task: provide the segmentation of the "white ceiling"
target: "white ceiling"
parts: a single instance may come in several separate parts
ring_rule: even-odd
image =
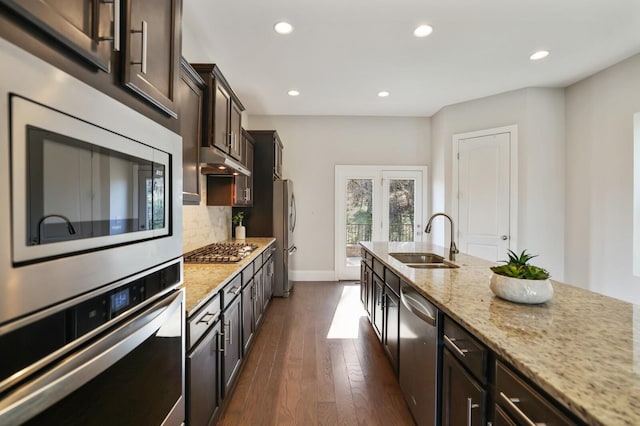
[[[250,114],[287,115],[337,115],[430,116],[446,105],[525,87],[563,87],[640,52],[640,0],[183,0],[183,55],[191,62],[216,62]],[[273,32],[273,24],[284,19],[294,25],[294,32],[284,36]],[[413,29],[420,24],[429,24],[435,29],[431,36],[419,39],[413,36]],[[527,58],[541,48],[552,53],[542,61],[532,62]],[[291,89],[300,90],[300,97],[289,97],[286,92]],[[388,98],[378,98],[377,93],[383,90],[391,92]]]

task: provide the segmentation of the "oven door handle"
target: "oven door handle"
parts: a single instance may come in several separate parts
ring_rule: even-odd
[[[27,382],[0,400],[0,424],[21,424],[50,407],[93,379],[123,358],[159,330],[183,304],[185,290],[179,290],[176,294],[155,304],[124,322],[111,332],[87,347],[70,355],[57,366],[32,380]],[[184,315],[181,315],[181,322],[184,322]],[[178,334],[183,329],[181,324]]]

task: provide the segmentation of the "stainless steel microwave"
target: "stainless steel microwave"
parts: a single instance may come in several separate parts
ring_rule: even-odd
[[[182,153],[180,136],[119,102],[0,38],[0,130],[0,211],[0,325],[35,312],[44,311],[52,306],[182,256]]]

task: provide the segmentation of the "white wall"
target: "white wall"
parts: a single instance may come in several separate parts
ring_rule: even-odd
[[[388,164],[393,165],[428,165],[430,161],[430,118],[298,116],[267,116],[251,115],[251,129],[260,130],[276,129],[284,145],[283,157],[284,177],[294,180],[298,214],[295,242],[298,250],[292,260],[292,279],[334,279],[334,166],[351,164],[370,165]]]
[[[632,276],[633,238],[633,114],[640,111],[640,55],[636,55],[605,70],[566,88],[566,143],[567,147],[566,176],[566,281],[583,286],[591,290],[640,304],[640,278]]]
[[[445,107],[432,117],[432,211],[452,211],[452,138],[455,134],[506,126],[516,124],[518,128],[518,247],[539,255],[535,263],[547,268],[555,279],[562,280],[564,275],[564,245],[562,236],[564,232],[564,94],[562,89],[527,88]],[[437,244],[448,245],[444,222],[434,223],[433,240]]]

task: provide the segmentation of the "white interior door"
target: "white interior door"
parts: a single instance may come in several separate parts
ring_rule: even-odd
[[[360,263],[360,241],[422,241],[422,220],[427,211],[423,200],[427,199],[425,192],[426,167],[414,166],[336,166],[335,184],[336,198],[335,241],[335,259],[336,279],[359,279]]]
[[[461,252],[493,261],[504,260],[510,245],[510,132],[465,138],[458,141],[458,246]]]

